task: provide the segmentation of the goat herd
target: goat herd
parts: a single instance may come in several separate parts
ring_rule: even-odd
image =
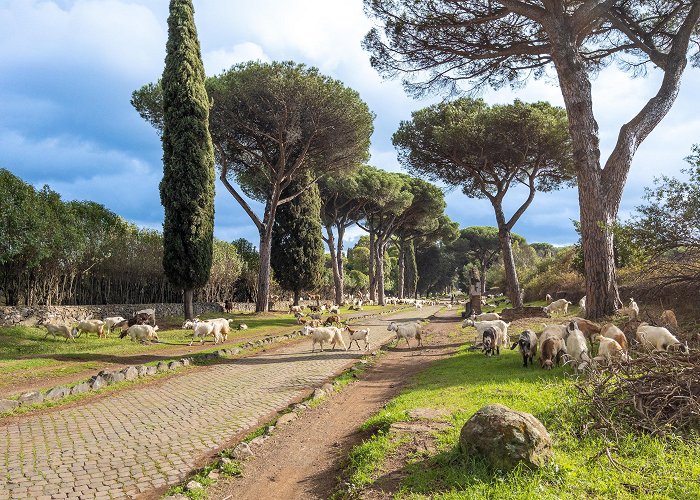
[[[622,330],[612,323],[600,325],[584,318],[576,317],[562,324],[543,324],[543,330],[538,334],[528,329],[520,333],[518,340],[511,345],[511,351],[519,346],[524,366],[532,365],[539,351],[539,364],[544,369],[550,369],[559,364],[571,364],[576,371],[600,365],[607,365],[614,361],[624,362],[629,360],[629,349],[631,344]],[[678,326],[675,314],[672,310],[665,310],[661,316],[658,323],[665,326],[652,325],[641,321],[636,328],[634,343],[644,350],[658,352],[673,350],[688,351],[688,345],[680,342],[671,332],[669,328],[677,330]],[[508,328],[510,324],[502,320],[498,313],[484,313],[464,320],[462,327],[473,326],[481,337],[481,342],[476,344],[487,356],[500,353],[500,349],[509,343]],[[549,316],[558,313],[567,314],[569,302],[563,299],[552,302],[542,310]],[[634,321],[638,320],[639,308],[634,300],[630,298],[630,304],[620,311]],[[585,312],[585,296],[578,304]],[[597,344],[597,355],[591,355]]]

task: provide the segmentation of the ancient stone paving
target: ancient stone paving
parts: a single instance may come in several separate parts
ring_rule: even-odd
[[[357,351],[310,352],[310,339],[304,339],[284,348],[240,360],[224,360],[213,366],[190,369],[161,383],[125,390],[100,399],[42,414],[17,418],[0,424],[0,500],[20,498],[52,499],[69,498],[133,498],[139,494],[179,482],[197,465],[199,460],[231,439],[237,434],[254,426],[260,418],[287,407],[290,403],[357,360],[363,354]],[[377,346],[394,335],[386,329],[387,320],[369,320],[372,343]],[[391,315],[391,319],[407,320],[432,315],[438,307],[426,307],[418,311],[410,310]]]

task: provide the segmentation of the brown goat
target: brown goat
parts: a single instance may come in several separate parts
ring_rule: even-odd
[[[581,318],[575,317],[571,320],[577,322],[578,328],[584,335],[588,341],[588,342],[592,344],[595,336],[601,332],[601,326],[589,320]]]
[[[563,355],[567,353],[563,339],[555,337],[548,338],[542,343],[539,360],[540,364],[543,369],[551,369],[560,362]]]
[[[326,326],[337,324],[339,325],[341,322],[339,315],[331,315],[326,318],[323,324]]]
[[[615,340],[622,348],[624,352],[628,352],[628,342],[626,337],[624,333],[615,325],[611,323],[608,323],[601,328],[600,334],[601,336]]]
[[[670,309],[664,310],[660,317],[660,321],[662,326],[670,327],[675,330],[678,330],[679,326],[674,311]]]

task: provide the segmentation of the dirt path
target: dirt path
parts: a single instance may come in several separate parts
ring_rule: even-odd
[[[0,398],[16,395],[27,392],[44,390],[61,385],[65,385],[88,379],[102,370],[114,371],[130,366],[172,359],[193,354],[212,349],[214,345],[212,341],[207,340],[203,345],[171,344],[163,344],[162,348],[154,349],[147,352],[128,355],[99,355],[100,362],[93,362],[92,367],[62,376],[46,378],[42,371],[55,370],[54,366],[48,367],[44,370],[38,368],[30,379],[10,383],[0,388]],[[276,336],[300,330],[301,326],[295,325],[288,327],[277,327],[260,333],[238,336],[233,336],[226,342],[219,344],[220,348],[228,348],[251,341],[259,340],[271,335]],[[61,361],[63,367],[67,369],[84,364],[84,361],[77,361],[73,355],[48,354],[33,357],[40,358],[49,358]],[[396,310],[386,310],[351,313],[343,317],[352,323],[370,316],[391,314]]]
[[[228,498],[243,499],[328,499],[334,490],[349,450],[367,436],[358,430],[360,425],[403,389],[413,376],[435,361],[454,354],[462,342],[457,342],[447,334],[454,331],[459,319],[452,312],[439,314],[430,324],[424,350],[408,350],[405,345],[388,350],[373,367],[369,368],[357,381],[316,408],[303,412],[298,419],[275,431],[267,440],[253,449],[255,457],[245,463],[242,477],[221,480],[209,489],[209,498],[220,499]]]

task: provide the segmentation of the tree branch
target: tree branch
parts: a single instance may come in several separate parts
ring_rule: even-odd
[[[241,206],[251,219],[261,234],[264,229],[264,225],[258,216],[254,213],[252,209],[246,201],[235,189],[231,183],[227,180],[228,168],[225,161],[222,158],[221,172],[220,179],[228,191]]]

